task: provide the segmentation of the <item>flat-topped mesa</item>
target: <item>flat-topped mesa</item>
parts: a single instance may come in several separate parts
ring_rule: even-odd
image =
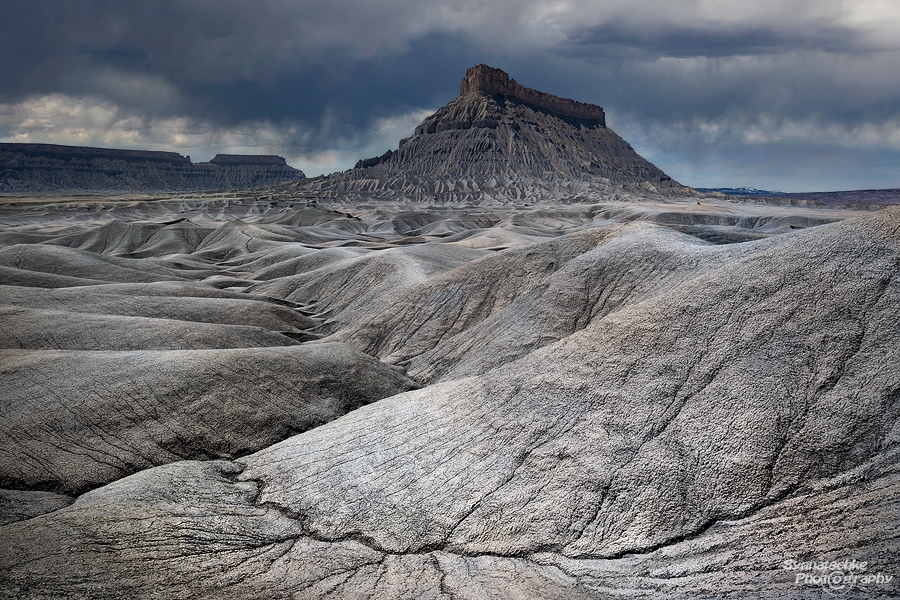
[[[43,144],[0,143],[0,192],[13,192],[84,191],[93,193],[111,191],[187,191],[245,189],[303,179],[306,174],[289,166],[283,157],[272,155],[241,155],[219,154],[210,162],[192,163],[189,157],[173,152],[116,149]]]
[[[66,160],[76,159],[91,160],[97,159],[120,160],[135,162],[158,162],[179,165],[191,165],[190,158],[174,152],[137,150],[129,150],[49,144],[19,143],[0,143],[0,152],[22,155],[32,157],[51,157]]]
[[[233,166],[239,165],[246,166],[270,165],[277,166],[287,166],[286,159],[280,156],[274,155],[247,155],[225,154],[217,154],[209,163],[211,164]]]
[[[460,85],[460,97],[470,94],[489,95],[499,94],[515,98],[523,102],[559,115],[581,119],[600,121],[601,125],[606,126],[604,109],[599,106],[580,102],[555,96],[522,86],[508,76],[504,71],[482,64],[468,69]]]

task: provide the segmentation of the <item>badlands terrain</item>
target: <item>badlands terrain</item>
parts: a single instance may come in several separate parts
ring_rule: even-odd
[[[699,194],[669,179],[602,124],[595,107],[564,105],[478,71],[460,96],[391,153],[342,174],[246,192],[182,195],[4,197],[0,212],[0,598],[573,598],[895,598],[900,593],[900,403],[900,212],[893,195],[765,201]],[[802,582],[800,576],[823,572],[791,561],[865,561],[852,574],[872,575],[872,581]],[[541,147],[538,128],[557,140]]]

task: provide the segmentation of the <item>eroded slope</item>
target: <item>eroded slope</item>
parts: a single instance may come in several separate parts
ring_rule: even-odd
[[[896,572],[900,425],[900,337],[900,212],[894,210],[797,231],[846,215],[756,208],[612,205],[552,209],[393,210],[383,206],[348,216],[310,207],[214,200],[173,204],[197,230],[156,245],[109,234],[73,206],[3,214],[7,285],[1,288],[2,391],[0,530],[1,597],[370,598],[822,597],[822,589],[798,587],[784,560],[856,557],[887,573]],[[139,224],[160,219],[155,203],[89,209]],[[848,597],[895,597],[895,584],[852,590]],[[428,386],[421,389],[385,361],[398,364]],[[118,233],[150,230],[116,225]]]

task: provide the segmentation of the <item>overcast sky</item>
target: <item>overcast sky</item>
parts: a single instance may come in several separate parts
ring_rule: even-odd
[[[330,0],[0,0],[0,140],[171,150],[205,161],[218,152],[280,154],[310,175],[349,168],[357,159],[377,155],[396,145],[425,116],[454,98],[465,69],[482,62],[505,70],[522,85],[605,107],[609,126],[675,179],[692,186],[746,186],[797,191],[900,187],[900,0],[602,0],[598,1]]]

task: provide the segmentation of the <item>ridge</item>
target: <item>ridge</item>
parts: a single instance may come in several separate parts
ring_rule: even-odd
[[[120,149],[35,143],[0,143],[0,193],[40,193],[66,191],[96,192],[115,191],[190,191],[240,189],[269,185],[305,178],[303,171],[289,166],[283,157],[272,155],[246,155],[218,154],[210,162],[193,163],[190,157],[175,152]]]
[[[498,94],[514,98],[523,102],[559,115],[587,120],[596,120],[601,122],[602,126],[606,126],[605,113],[602,107],[592,104],[584,103],[548,94],[520,85],[504,71],[481,64],[468,69],[460,85],[460,97],[472,94],[483,95],[491,95]]]
[[[77,146],[37,143],[0,143],[0,152],[20,154],[29,157],[50,157],[65,160],[80,159],[89,160],[100,159],[134,161],[146,161],[168,163],[178,165],[191,165],[190,156],[185,156],[175,152],[161,151],[114,149],[97,147]]]

